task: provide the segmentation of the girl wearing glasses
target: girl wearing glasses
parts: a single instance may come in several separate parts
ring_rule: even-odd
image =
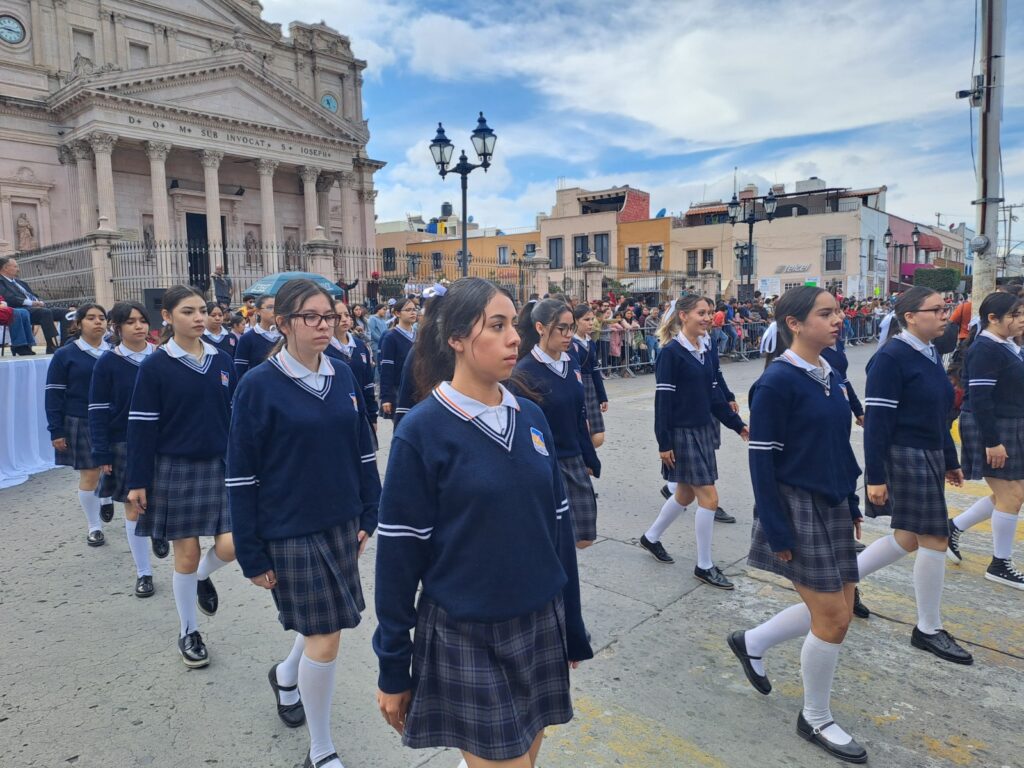
[[[211,659],[198,629],[197,606],[207,615],[214,615],[220,602],[210,574],[235,559],[225,484],[224,465],[232,397],[236,382],[231,357],[201,339],[205,329],[206,303],[202,294],[193,288],[179,285],[166,290],[162,299],[162,317],[166,323],[161,346],[141,363],[129,408],[127,480],[128,499],[139,516],[135,535],[173,541],[174,557],[173,591],[180,623],[178,650],[186,667],[205,667]],[[213,536],[216,542],[201,559],[200,536]]]
[[[418,309],[412,297],[397,301],[393,309],[396,320],[394,327],[385,333],[381,340],[380,349],[380,390],[381,410],[384,417],[390,419],[394,417],[395,405],[406,357],[412,348],[415,340],[414,326],[417,320]]]
[[[376,432],[378,413],[377,403],[375,394],[373,364],[366,342],[352,331],[352,322],[348,306],[338,298],[334,304],[334,311],[339,317],[338,324],[328,346],[324,351],[326,355],[349,366],[360,387],[365,405],[367,419],[372,429]]]
[[[959,546],[964,531],[982,521],[991,518],[993,541],[993,556],[984,577],[988,580],[1018,589],[1024,589],[1024,573],[1014,565],[1012,557],[1018,516],[1024,501],[1024,359],[1018,342],[1024,333],[1024,302],[1012,294],[997,292],[985,298],[979,312],[982,329],[968,349],[964,366],[964,378],[967,383],[960,423],[964,475],[973,480],[983,478],[993,493],[982,499],[949,523],[950,542],[947,554],[956,563],[962,562]]]
[[[588,427],[582,371],[578,362],[567,353],[576,329],[573,320],[573,313],[565,303],[555,298],[527,303],[518,317],[518,332],[521,339],[516,370],[526,388],[519,390],[526,396],[534,394],[549,423],[555,442],[554,447],[567,492],[577,545],[581,549],[592,545],[597,535],[597,504],[590,476],[599,477],[601,468]]]
[[[284,337],[266,363],[247,375],[238,389],[229,435],[227,485],[241,571],[257,586],[271,590],[282,627],[297,632],[290,655],[270,669],[268,676],[280,718],[289,728],[307,724],[311,743],[303,765],[319,768],[342,768],[331,737],[330,716],[341,630],[357,627],[365,607],[357,562],[376,526],[380,485],[370,428],[364,416],[361,389],[349,367],[325,355],[339,319],[332,296],[311,280],[301,279],[287,281],[278,292],[276,322]]]
[[[568,722],[573,715],[568,672],[592,654],[581,612],[573,529],[557,457],[556,441],[539,406],[501,386],[514,372],[519,344],[513,300],[488,280],[463,277],[432,305],[421,327],[415,370],[418,392],[427,394],[405,419],[393,441],[381,501],[376,573],[376,609],[379,621],[372,643],[379,660],[378,705],[384,718],[412,748],[457,747],[469,765],[531,766],[536,762],[546,726]],[[559,323],[571,325],[569,311]],[[495,478],[504,478],[504,486],[496,489]]]
[[[605,437],[604,413],[608,411],[608,400],[603,377],[597,367],[597,354],[596,343],[592,341],[591,336],[595,321],[595,314],[589,306],[581,303],[572,313],[578,329],[572,340],[572,352],[579,364],[583,375],[587,419],[592,441],[595,448],[600,448],[603,444]]]
[[[708,334],[714,310],[706,298],[688,295],[673,303],[657,333],[662,346],[656,365],[655,430],[662,462],[662,476],[667,482],[676,484],[674,494],[666,500],[656,520],[640,540],[640,545],[661,563],[674,563],[659,539],[696,498],[695,528],[698,556],[694,574],[696,579],[719,589],[731,590],[735,586],[712,561],[713,527],[718,506],[716,449],[719,442],[715,420],[735,431],[745,440],[748,435],[746,425],[728,403],[718,383],[717,359]]]

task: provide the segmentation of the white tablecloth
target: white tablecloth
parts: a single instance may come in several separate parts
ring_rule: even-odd
[[[25,482],[30,475],[54,468],[54,453],[46,427],[44,403],[44,387],[50,356],[0,358],[0,489]]]

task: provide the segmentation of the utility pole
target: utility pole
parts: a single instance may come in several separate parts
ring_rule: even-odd
[[[980,37],[980,75],[971,86],[972,90],[958,93],[958,97],[970,97],[972,107],[980,106],[980,129],[978,135],[978,184],[977,199],[972,202],[977,208],[977,235],[970,245],[975,255],[971,298],[973,313],[977,315],[981,302],[996,287],[997,250],[1000,202],[1002,203],[1000,179],[1000,132],[1003,107],[1007,4],[1006,0],[981,0]]]

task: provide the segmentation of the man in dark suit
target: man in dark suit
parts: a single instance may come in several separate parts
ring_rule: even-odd
[[[0,294],[11,307],[28,309],[33,325],[39,325],[46,340],[46,354],[52,354],[58,346],[53,311],[33,293],[27,284],[17,279],[19,268],[16,260],[12,257],[0,257]]]

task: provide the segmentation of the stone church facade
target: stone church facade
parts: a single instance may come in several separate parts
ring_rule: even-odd
[[[367,63],[353,56],[348,38],[323,24],[291,23],[286,31],[261,19],[261,5],[254,0],[132,0],[0,0],[0,254],[27,252],[98,235],[108,243],[198,243],[217,260],[223,243],[242,243],[276,253],[306,245],[366,250],[374,247],[374,173],[385,165],[366,156],[369,133],[361,102],[362,72]],[[105,279],[96,278],[96,295],[103,299]],[[285,265],[270,259],[265,271]]]

